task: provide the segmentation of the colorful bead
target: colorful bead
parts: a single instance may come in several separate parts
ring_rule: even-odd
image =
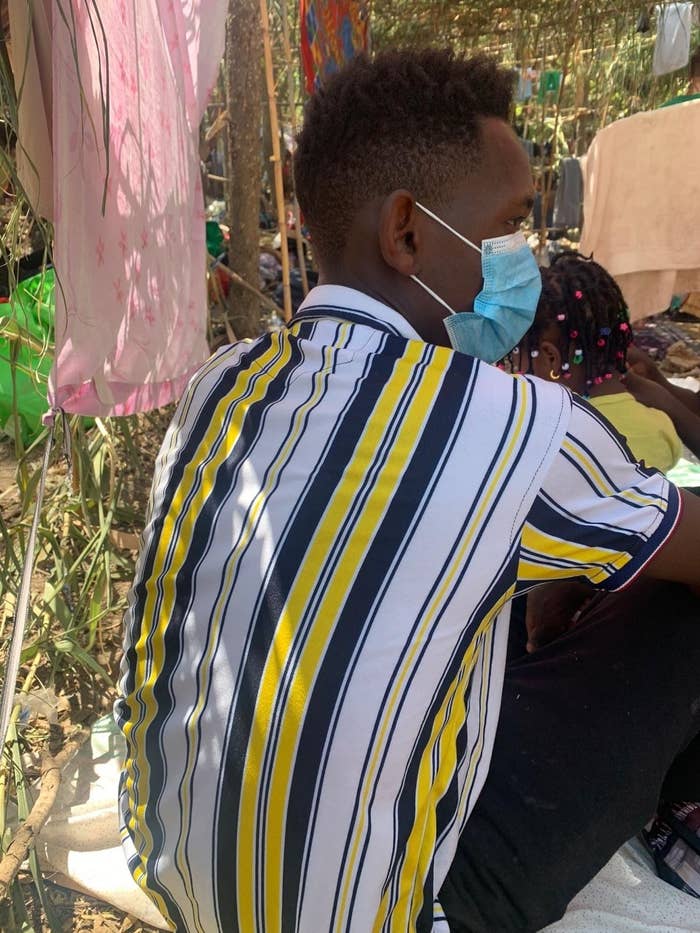
[[[629,330],[629,325],[625,322],[624,322],[619,325],[620,331],[625,332]]]
[[[563,371],[567,371],[571,368],[570,367],[569,363],[563,363],[562,365],[562,369]]]
[[[611,332],[611,328],[607,327],[605,327],[600,329],[600,334],[603,336],[609,336]]]
[[[566,320],[566,315],[564,314],[558,314],[557,317],[557,321],[562,322]]]
[[[531,358],[535,358],[539,356],[539,351],[537,350],[532,350],[530,354]]]
[[[514,355],[518,355],[520,353],[520,349],[519,346],[517,346],[513,348],[512,352]]]
[[[577,300],[581,300],[583,298],[583,294],[582,291],[578,290],[576,290],[575,293],[575,297]]]
[[[618,351],[616,355],[617,358],[620,359],[624,359],[625,354],[624,353],[623,351]]]
[[[596,376],[594,380],[594,384],[599,385],[603,383],[603,378],[599,376]]]
[[[571,340],[575,339],[578,337],[579,333],[577,330],[571,330],[569,336]]]
[[[610,380],[613,378],[613,374],[610,372],[606,372],[605,374],[605,378],[606,380]]]
[[[578,364],[582,363],[583,359],[583,353],[582,349],[578,348],[575,351],[573,359],[574,364]]]
[[[597,341],[597,346],[602,348],[603,347],[604,347],[606,343],[605,339],[601,337]]]
[[[563,374],[563,378],[566,379],[570,379],[571,377],[571,372],[564,372]]]

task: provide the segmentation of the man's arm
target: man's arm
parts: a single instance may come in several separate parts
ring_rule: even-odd
[[[700,497],[681,490],[681,512],[675,529],[659,550],[650,560],[644,570],[645,574],[655,578],[677,581],[696,587],[700,587]]]

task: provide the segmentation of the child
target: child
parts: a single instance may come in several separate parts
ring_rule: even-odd
[[[562,379],[571,390],[587,398],[626,439],[629,447],[637,459],[664,472],[670,470],[682,455],[682,443],[671,417],[663,410],[638,402],[625,384],[627,351],[632,339],[628,310],[619,288],[613,278],[597,263],[574,252],[566,252],[557,257],[549,268],[542,268],[543,288],[534,323],[521,345],[512,352],[510,362],[512,371],[533,374],[550,381]]]

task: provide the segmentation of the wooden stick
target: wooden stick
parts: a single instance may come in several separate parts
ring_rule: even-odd
[[[221,270],[234,282],[243,288],[256,295],[266,306],[280,315],[284,318],[284,310],[277,305],[274,301],[258,289],[250,284],[237,273],[233,271],[220,262],[215,262],[214,267]]]
[[[39,795],[24,823],[20,826],[0,863],[0,903],[7,898],[11,885],[36,838],[46,822],[54,805],[60,785],[62,770],[88,737],[90,733],[85,731],[69,741],[56,757],[46,756],[42,767],[41,786]]]
[[[284,54],[287,70],[287,89],[291,128],[293,138],[296,139],[297,131],[294,86],[294,77],[292,63],[288,11],[286,0],[280,0],[280,7],[282,22],[283,46]],[[298,257],[304,297],[308,294],[309,288],[305,259],[304,244],[301,226],[301,219],[295,184],[294,173],[292,172],[293,211],[295,222],[295,231]]]
[[[273,164],[275,193],[281,246],[284,307],[284,320],[290,320],[292,313],[289,255],[288,251],[284,192],[280,145],[280,134],[275,91],[267,0],[260,0],[261,25],[262,29],[266,83],[267,89],[273,154],[271,160]]]

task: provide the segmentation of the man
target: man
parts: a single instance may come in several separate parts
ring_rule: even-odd
[[[287,329],[220,351],[191,383],[166,438],[156,469],[151,508],[127,620],[124,674],[116,715],[129,743],[121,797],[125,844],[132,872],[178,931],[399,931],[524,929],[554,915],[626,837],[630,818],[641,825],[649,814],[636,812],[612,828],[601,850],[558,886],[555,872],[538,886],[513,876],[507,820],[529,833],[518,794],[539,801],[552,839],[575,833],[548,789],[517,787],[517,768],[502,776],[516,792],[487,813],[473,808],[487,779],[504,679],[510,598],[539,582],[577,577],[616,590],[641,573],[699,583],[700,503],[685,503],[663,477],[634,464],[620,439],[588,406],[557,385],[511,377],[462,350],[494,360],[527,330],[539,295],[539,273],[517,232],[534,196],[527,159],[508,123],[512,79],[488,60],[429,51],[390,53],[354,62],[310,102],[297,154],[296,186],[319,262],[321,281]],[[568,695],[566,682],[534,678],[543,718],[522,725],[524,741],[578,750],[610,713],[596,708],[595,722],[550,721]],[[666,768],[694,728],[687,694],[667,687],[685,711],[667,732]],[[607,776],[584,770],[556,779],[581,795],[602,795]],[[484,828],[484,863],[467,830],[477,817],[508,843],[504,858]],[[619,671],[600,670],[585,691],[608,693],[625,689]],[[678,672],[700,661],[700,634],[678,658]],[[509,699],[498,734],[518,719]],[[666,622],[657,639],[679,642]]]

